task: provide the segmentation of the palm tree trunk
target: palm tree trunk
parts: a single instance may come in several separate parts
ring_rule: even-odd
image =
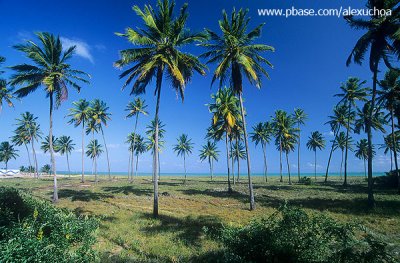
[[[247,161],[248,178],[249,190],[249,192],[250,210],[254,210],[256,207],[255,203],[253,187],[251,175],[251,168],[250,155],[249,150],[247,133],[245,116],[244,111],[242,95],[242,94],[241,90],[239,93],[240,107],[243,124],[243,130],[245,145]]]
[[[136,117],[134,129],[134,135],[132,147],[132,156],[131,163],[132,161],[131,172],[131,182],[133,179],[133,165],[134,151],[136,140],[136,133],[138,121],[139,116],[139,112],[137,112],[136,115]]]
[[[265,149],[266,147],[264,143],[262,142],[261,144],[263,153],[264,163],[264,171],[265,181],[268,182],[267,173],[267,164],[266,153],[266,149]]]
[[[39,178],[38,164],[37,159],[37,158],[34,146],[34,139],[31,133],[30,128],[29,130],[29,135],[31,139],[32,152],[34,161],[35,163],[35,168],[34,175],[35,173],[34,177]]]
[[[68,153],[66,153],[67,165],[68,167],[69,177],[71,177],[71,172],[70,168],[69,159]]]
[[[100,128],[102,134],[103,140],[105,147],[107,160],[108,168],[109,181],[111,181],[111,174],[110,165],[109,156],[108,149],[105,138],[104,131],[101,125]]]
[[[163,66],[158,67],[157,77],[156,90],[157,94],[157,98],[155,114],[155,142],[154,149],[153,153],[154,157],[153,171],[154,175],[154,195],[153,212],[153,216],[157,218],[159,213],[158,208],[158,199],[159,201],[158,194],[158,169],[159,157],[158,153],[159,143],[158,141],[159,131],[158,119],[160,99],[161,89],[162,80],[163,76]]]
[[[211,159],[211,179],[213,182],[213,165],[214,161],[215,160]]]
[[[334,140],[333,140],[329,156],[328,161],[327,167],[326,169],[325,182],[327,182],[328,178],[329,169],[332,156],[334,149],[336,137],[339,130],[340,129],[336,129],[336,131],[334,133]]]
[[[364,170],[365,178],[367,178],[367,173],[366,166],[366,162],[365,161],[367,160],[364,159]]]
[[[128,183],[130,180],[130,175],[132,171],[131,170],[131,165],[132,151],[129,150],[129,154],[128,165]]]
[[[228,193],[231,193],[232,191],[230,177],[230,170],[229,155],[228,138],[228,133],[226,130],[225,134],[226,132],[226,151],[227,163],[228,179]]]
[[[394,119],[393,109],[390,111],[391,115],[391,121],[392,137],[392,141],[393,151],[395,166],[396,170],[395,173],[398,179],[399,184],[398,185],[398,191],[400,194],[400,179],[398,171],[398,170],[397,151],[396,146],[395,130]]]
[[[297,166],[298,170],[298,179],[300,183],[300,176],[301,178],[300,173],[300,144],[301,146],[300,137],[300,125],[298,122],[298,131],[299,129],[298,134],[298,166],[297,164],[298,168]]]
[[[94,160],[94,166],[95,180],[96,184],[98,182],[97,169],[97,158],[95,155]]]
[[[237,163],[237,182],[239,182],[240,178],[240,165],[239,150],[239,143],[237,138],[236,140],[236,147]],[[233,170],[233,167],[232,168]],[[234,180],[234,177],[233,178]]]
[[[234,168],[234,164],[235,160],[233,152],[232,139],[232,138],[229,139],[230,147],[230,155],[231,159],[232,175],[232,180],[234,185],[235,185],[235,181]]]
[[[342,150],[341,158],[340,173],[340,180],[342,180],[342,171],[343,163],[344,155],[344,151]]]
[[[138,174],[138,161],[139,155],[137,155],[136,158],[136,167],[135,165],[136,173],[135,172],[137,178]]]
[[[211,181],[213,181],[212,168],[211,159],[212,158],[208,157],[209,167],[210,165],[210,171]]]
[[[372,118],[375,105],[376,89],[377,81],[378,65],[376,62],[373,74],[373,86],[371,102],[371,107],[369,113],[369,114],[366,125],[367,134],[368,146],[368,206],[370,207],[374,207],[375,205],[374,197],[373,192],[373,185],[372,168],[373,170],[372,163],[373,152],[372,143],[372,129],[371,131],[372,123]]]
[[[184,163],[184,184],[186,184],[187,177],[186,168],[186,161],[185,154],[183,155]]]
[[[314,169],[315,175],[314,173],[315,177],[315,180],[317,180],[316,174],[317,166],[316,149],[315,151],[314,149],[315,160]]]
[[[280,149],[280,182],[283,182],[283,178],[282,171],[283,173],[282,164],[282,146],[281,139],[279,143]]]
[[[347,118],[348,118],[347,122],[346,133],[345,153],[344,173],[344,181],[343,185],[346,186],[347,186],[347,169],[348,151],[348,143],[349,139],[350,123],[351,108],[351,104],[349,100],[348,110],[348,114]]]
[[[131,158],[130,162],[131,160],[130,166],[131,164],[131,172],[129,182],[132,183],[133,181],[134,165],[134,150],[132,150],[131,153],[132,158]]]
[[[5,169],[7,173],[8,167],[8,161],[6,161],[5,164]]]
[[[84,130],[85,125],[83,124],[85,124],[85,120],[83,120],[82,123],[82,154],[81,152],[82,156],[82,172],[81,183],[84,183],[84,157],[85,149],[84,151],[85,147],[84,144],[85,128]]]
[[[293,184],[291,183],[291,179],[290,166],[288,156],[288,152],[286,152],[287,167],[288,171],[289,183],[289,185]]]
[[[49,136],[49,148],[51,159],[53,176],[54,178],[54,187],[53,198],[53,202],[57,202],[58,200],[58,192],[57,183],[56,166],[54,153],[52,135],[53,137],[53,93],[50,93],[50,114]]]
[[[390,169],[392,172],[393,168],[393,156],[392,151],[389,146],[390,160],[390,167],[391,167]]]
[[[24,143],[24,145],[26,149],[29,163],[29,166],[32,166],[31,162],[30,155],[28,147],[26,143]]]

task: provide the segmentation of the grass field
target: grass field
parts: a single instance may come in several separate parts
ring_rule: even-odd
[[[302,207],[309,211],[323,211],[339,221],[346,222],[358,222],[385,236],[395,251],[400,252],[400,197],[395,190],[375,189],[376,209],[367,210],[366,197],[366,184],[362,177],[351,177],[349,186],[344,189],[337,177],[325,185],[322,178],[310,185],[280,183],[278,178],[270,178],[266,184],[260,176],[254,178],[257,208],[255,211],[249,211],[247,188],[244,177],[241,183],[233,186],[234,192],[229,196],[225,179],[221,177],[217,178],[212,182],[206,177],[189,178],[186,185],[182,185],[182,179],[178,177],[162,177],[160,181],[160,219],[152,219],[152,183],[150,177],[137,177],[132,184],[127,182],[126,178],[116,177],[111,182],[104,179],[97,184],[91,176],[83,185],[78,177],[59,178],[59,192],[60,200],[57,206],[68,208],[77,214],[94,215],[101,220],[96,247],[103,262],[213,262],[221,249],[221,245],[204,234],[203,227],[218,226],[222,224],[244,224],[256,217],[267,217],[286,201],[291,205]],[[52,178],[36,179],[14,179],[0,180],[0,185],[17,187],[29,191],[35,196],[50,200],[52,193]]]

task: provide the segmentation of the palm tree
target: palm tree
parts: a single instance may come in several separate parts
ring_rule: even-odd
[[[136,162],[136,176],[137,178],[138,168],[138,164],[139,156],[147,151],[147,147],[143,137],[140,135],[139,134],[135,140],[135,145],[134,150],[135,148]]]
[[[49,136],[46,136],[44,141],[42,141],[41,145],[41,149],[43,152],[44,153],[50,152],[50,144],[54,145],[55,146],[58,142],[58,138],[57,138],[54,136],[52,136],[52,139],[50,143],[49,138]],[[54,146],[54,150],[56,153],[56,149]]]
[[[14,146],[8,142],[7,141],[0,143],[0,162],[4,162],[5,164],[5,168],[7,171],[8,167],[8,163],[11,159],[15,159],[20,155],[17,154],[18,150],[14,148]]]
[[[393,158],[392,153],[394,148],[399,149],[400,145],[400,137],[398,132],[393,133],[389,134],[386,136],[384,136],[384,143],[379,146],[379,149],[384,149],[384,154],[386,155],[389,151],[390,153],[390,160],[391,166],[390,170],[392,171],[393,169]],[[393,145],[393,141],[396,145],[394,147]],[[393,137],[395,138],[392,138]]]
[[[21,113],[21,117],[17,121],[17,127],[15,131],[15,135],[12,139],[13,143],[18,146],[19,145],[25,144],[26,150],[27,148],[29,162],[30,162],[30,158],[28,149],[26,144],[30,143],[32,151],[33,158],[35,165],[34,173],[36,178],[40,175],[38,174],[39,170],[38,165],[34,143],[39,141],[37,140],[41,138],[42,133],[40,129],[40,125],[36,122],[38,118],[33,116],[30,112]]]
[[[263,75],[269,78],[267,71],[263,68],[262,64],[266,64],[272,68],[272,64],[260,54],[263,52],[270,51],[274,51],[273,47],[262,44],[255,44],[254,41],[261,36],[261,30],[264,25],[263,23],[248,32],[248,25],[250,20],[247,16],[249,11],[241,9],[239,11],[233,10],[230,16],[223,10],[223,17],[219,22],[219,26],[222,32],[221,36],[207,28],[206,30],[209,36],[209,41],[202,44],[208,51],[201,55],[209,60],[207,63],[216,63],[217,65],[213,75],[212,84],[219,78],[219,87],[222,87],[225,81],[229,80],[232,84],[232,88],[235,94],[239,97],[245,145],[246,149],[249,186],[250,210],[255,210],[255,205],[253,187],[251,179],[250,155],[247,136],[245,116],[245,110],[243,106],[243,75],[248,79],[250,83],[258,88],[261,88],[261,77]]]
[[[236,141],[233,145],[233,149],[235,149],[236,150],[231,152],[231,156],[232,160],[236,161],[238,165],[237,166],[237,180],[239,183],[240,171],[240,160],[246,160],[246,155],[245,148],[241,142],[240,141]],[[233,171],[233,167],[232,165],[232,169]]]
[[[3,79],[0,78],[0,112],[1,114],[2,110],[3,101],[8,104],[9,107],[13,107],[13,104],[12,100],[14,97],[12,93],[13,93],[13,89],[8,89],[7,86],[7,81]],[[1,56],[0,57],[0,65],[5,62],[5,58]],[[0,77],[3,72],[4,71],[0,71]]]
[[[322,134],[318,131],[313,131],[315,132],[312,132],[306,145],[308,149],[314,151],[315,160],[314,165],[315,180],[316,179],[317,162],[317,157],[316,153],[317,149],[321,150],[325,148],[325,139],[324,139]]]
[[[137,27],[135,29],[127,28],[125,34],[116,34],[127,39],[136,47],[120,51],[120,60],[116,61],[115,65],[120,68],[129,65],[134,65],[120,74],[120,78],[128,77],[123,87],[125,87],[135,80],[132,87],[131,94],[138,94],[145,93],[146,88],[153,78],[156,77],[156,85],[155,94],[157,98],[155,113],[155,130],[154,157],[153,172],[155,176],[154,185],[154,197],[153,216],[158,217],[158,148],[159,129],[158,125],[159,115],[159,108],[162,82],[164,75],[171,81],[171,85],[183,101],[186,84],[190,81],[195,71],[205,76],[205,66],[201,64],[198,58],[188,53],[181,52],[181,48],[185,46],[204,39],[203,34],[193,34],[185,27],[188,15],[187,10],[187,4],[183,5],[178,16],[174,17],[174,12],[175,3],[167,0],[162,1],[160,0],[157,3],[158,10],[154,10],[150,5],[145,5],[143,10],[136,6],[132,8],[142,20],[145,29]]]
[[[342,179],[342,172],[344,156],[344,152],[347,146],[350,151],[352,151],[353,150],[352,145],[353,145],[353,141],[351,137],[347,138],[346,134],[345,132],[341,132],[337,135],[336,135],[334,143],[334,147],[335,149],[340,148],[341,150],[341,156],[340,175],[340,179]]]
[[[347,80],[347,82],[341,85],[340,89],[341,89],[342,93],[334,95],[342,98],[339,103],[347,104],[347,108],[348,112],[347,116],[346,135],[347,139],[346,141],[347,143],[352,125],[351,121],[352,111],[352,107],[357,108],[356,101],[367,101],[366,97],[367,97],[369,93],[369,89],[361,87],[367,82],[365,81],[361,82],[358,78],[352,77]],[[344,186],[348,185],[347,184],[347,167],[348,151],[348,147],[346,146],[345,152],[344,175]]]
[[[87,148],[86,155],[92,159],[94,163],[95,181],[96,182],[98,182],[97,171],[97,159],[101,154],[103,152],[101,143],[99,144],[97,139],[93,139],[95,140],[91,140],[87,146]]]
[[[368,158],[368,144],[367,139],[361,139],[360,141],[356,143],[356,146],[355,155],[358,159],[363,160],[364,164],[364,173],[366,178],[367,178],[366,161]],[[375,151],[373,151],[373,155],[375,155]]]
[[[400,98],[400,72],[397,70],[389,69],[385,74],[385,76],[383,80],[379,82],[379,83],[383,90],[377,91],[378,96],[377,100],[377,104],[384,107],[385,109],[389,111],[389,119],[391,123],[391,134],[395,133],[394,115],[396,107],[398,107]],[[396,171],[395,172],[396,176],[399,178],[397,155],[397,147],[396,149],[397,144],[395,140],[395,136],[391,136],[388,138],[392,139],[391,145],[393,146],[391,150],[393,152]],[[392,161],[392,154],[391,159]]]
[[[150,125],[146,126],[147,144],[146,142],[147,148],[149,152],[150,150],[153,155],[153,162],[154,160],[155,138],[155,131],[156,123],[154,119],[150,122]],[[159,118],[157,123],[158,127],[158,151],[157,156],[158,154],[158,159],[160,159],[160,153],[165,144],[164,135],[166,131],[164,128],[165,126]],[[158,162],[158,179],[159,181],[160,173],[160,162]],[[155,176],[154,172],[153,175],[153,181],[155,177]]]
[[[201,151],[200,149],[200,154],[199,156],[201,161],[203,161],[207,159],[210,167],[210,171],[211,181],[213,181],[213,167],[214,161],[218,161],[220,151],[217,149],[216,142],[207,141],[207,144],[203,145]]]
[[[289,153],[293,151],[294,151],[295,148],[298,140],[297,139],[298,134],[296,130],[292,129],[291,129],[287,135],[282,138],[282,143],[281,141],[282,146],[281,147],[283,152],[285,152],[287,164],[289,184],[289,185],[293,184],[291,182],[291,177],[289,159]]]
[[[215,138],[222,138],[223,134],[225,134],[226,156],[227,160],[228,182],[228,192],[231,193],[232,191],[230,180],[230,170],[229,157],[228,138],[231,133],[237,122],[241,121],[241,117],[239,112],[238,103],[238,99],[234,95],[232,90],[227,88],[217,90],[217,93],[211,95],[213,102],[208,105],[209,111],[213,114],[211,128],[210,134],[214,134]]]
[[[298,137],[294,135],[299,131],[295,127],[295,122],[292,116],[288,115],[288,113],[282,110],[277,110],[276,112],[275,110],[275,115],[272,119],[272,125],[275,137],[275,144],[280,153],[280,182],[283,182],[282,167],[282,154],[284,150],[283,147],[284,140],[287,140],[289,143],[292,136]],[[297,142],[297,138],[296,138],[296,142]]]
[[[298,153],[298,162],[297,166],[298,170],[298,179],[300,183],[300,154],[301,136],[301,132],[300,125],[304,125],[308,117],[304,110],[299,108],[295,108],[294,111],[293,118],[295,122],[296,125],[297,123],[298,132],[298,136],[297,134],[298,139],[298,143],[297,147]]]
[[[400,45],[398,23],[400,12],[397,1],[375,0],[368,0],[367,5],[367,9],[391,9],[391,16],[381,16],[374,11],[368,21],[350,16],[344,17],[351,27],[357,30],[363,30],[367,32],[357,41],[347,60],[346,65],[349,66],[352,61],[361,65],[366,54],[370,48],[369,65],[370,70],[373,74],[373,84],[371,104],[367,126],[368,152],[368,206],[373,207],[374,205],[372,167],[372,155],[373,157],[371,121],[375,107],[375,102],[378,79],[379,65],[382,60],[389,69],[395,68],[391,64],[391,57],[400,58]]]
[[[132,182],[133,178],[133,160],[135,147],[134,145],[136,138],[138,135],[132,132],[133,133],[128,134],[126,142],[129,145],[128,148],[130,154],[129,155],[128,174],[128,181],[131,182]]]
[[[271,123],[269,122],[260,122],[254,126],[253,127],[253,131],[250,135],[251,138],[255,145],[261,144],[262,149],[263,153],[264,165],[264,174],[266,182],[267,182],[267,165],[266,150],[266,146],[270,141],[273,134],[273,128]]]
[[[70,137],[71,136],[65,136],[65,135],[59,137],[55,144],[55,151],[60,153],[62,155],[66,155],[68,169],[69,175],[70,177],[71,173],[69,161],[69,156],[74,148],[75,145]]]
[[[178,156],[183,156],[184,164],[184,170],[185,174],[184,181],[184,185],[186,182],[187,177],[186,168],[186,156],[192,153],[193,148],[193,144],[186,134],[182,134],[177,140],[177,144],[173,146],[174,153],[175,151]]]
[[[139,97],[132,102],[129,102],[125,110],[126,111],[128,111],[127,118],[130,118],[135,116],[135,122],[134,129],[133,133],[136,134],[136,132],[139,116],[140,114],[147,115],[149,113],[145,110],[147,107],[146,103],[145,105],[145,100],[143,100]],[[136,136],[133,137],[132,145],[135,146],[136,144],[135,142]],[[129,158],[132,160],[132,164],[133,164],[133,155]],[[133,165],[129,166],[132,167],[132,176],[133,174]],[[134,151],[130,151],[131,154]],[[129,173],[128,176],[129,178]]]
[[[47,164],[46,164],[40,169],[42,171],[40,172],[50,175],[51,173],[51,165]]]
[[[72,103],[74,107],[68,110],[70,112],[67,116],[71,118],[69,122],[70,124],[74,124],[75,128],[82,124],[82,143],[81,145],[82,149],[81,153],[82,165],[82,173],[81,182],[84,183],[84,158],[85,150],[84,152],[85,147],[84,143],[85,129],[85,125],[89,120],[89,115],[90,109],[89,102],[83,99],[80,100]]]
[[[336,105],[333,110],[333,115],[328,117],[330,120],[326,123],[324,124],[329,124],[331,129],[333,132],[334,139],[332,140],[332,144],[328,160],[325,177],[325,182],[327,182],[329,169],[332,156],[333,152],[337,149],[336,140],[337,137],[340,131],[341,127],[347,127],[348,119],[347,121],[348,115],[348,108],[346,104],[342,104],[340,105]],[[354,114],[351,114],[350,117],[354,118]],[[355,120],[350,120],[350,122],[354,121]],[[346,142],[346,140],[343,141]]]
[[[108,149],[105,138],[103,127],[103,125],[107,127],[107,121],[110,120],[111,113],[108,112],[109,108],[105,102],[98,99],[93,100],[91,104],[89,112],[90,118],[97,124],[102,136],[105,148],[107,160],[108,168],[109,179],[111,182],[111,173],[109,157]]]
[[[53,112],[54,106],[57,108],[64,101],[68,98],[68,86],[72,87],[79,92],[81,88],[76,82],[77,81],[88,83],[86,77],[91,77],[82,71],[73,69],[67,62],[71,59],[77,46],[73,46],[64,51],[59,37],[48,33],[36,33],[42,47],[32,41],[28,41],[27,43],[13,46],[18,50],[24,53],[35,64],[22,64],[11,67],[15,72],[11,79],[10,84],[13,86],[17,85],[22,86],[14,92],[18,98],[25,97],[36,90],[42,85],[50,102],[49,109],[50,113],[49,122],[49,137],[53,137]],[[50,141],[50,151],[54,181],[54,187],[53,202],[58,201],[56,168],[53,145]]]

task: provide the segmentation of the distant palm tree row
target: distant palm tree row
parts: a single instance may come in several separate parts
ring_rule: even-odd
[[[237,161],[239,181],[239,162],[242,157],[247,163],[250,211],[255,209],[247,128],[243,100],[243,82],[246,78],[251,85],[261,88],[262,77],[270,78],[264,66],[272,68],[272,64],[264,57],[264,52],[274,51],[273,47],[255,42],[260,37],[264,23],[249,30],[248,10],[233,10],[230,16],[223,10],[222,19],[218,21],[220,33],[207,29],[203,32],[193,33],[185,26],[188,18],[187,4],[183,5],[178,15],[174,14],[175,2],[159,0],[155,9],[148,4],[142,9],[137,6],[132,7],[143,23],[116,35],[126,38],[133,46],[120,52],[120,59],[115,62],[116,67],[125,69],[119,76],[126,79],[123,89],[131,85],[131,95],[142,95],[154,78],[156,102],[154,118],[146,132],[148,140],[146,148],[143,136],[136,134],[139,115],[146,114],[144,102],[137,98],[127,107],[128,117],[135,117],[134,132],[128,136],[130,157],[129,164],[130,181],[132,180],[134,157],[138,158],[145,148],[152,151],[154,192],[153,215],[158,216],[158,185],[160,169],[159,153],[163,144],[163,130],[159,115],[163,80],[168,81],[182,101],[188,84],[196,72],[204,76],[207,68],[198,58],[205,59],[206,64],[215,65],[211,85],[216,82],[219,89],[212,97],[212,101],[208,106],[212,119],[206,137],[208,141],[201,151],[201,160],[208,160],[212,174],[213,162],[219,159],[215,142],[223,140],[225,144],[228,179],[228,191],[232,191],[231,178],[235,185],[233,165]],[[397,173],[397,159],[398,137],[394,118],[400,119],[399,72],[392,63],[400,58],[400,43],[399,24],[400,12],[395,1],[367,1],[367,8],[392,9],[392,15],[387,17],[371,16],[369,20],[362,20],[349,16],[345,18],[351,27],[365,31],[351,52],[346,64],[354,62],[361,65],[369,49],[369,66],[374,78],[372,90],[364,86],[366,82],[353,77],[348,79],[341,87],[340,100],[328,122],[334,135],[327,166],[325,180],[327,180],[332,154],[336,149],[341,148],[344,164],[344,185],[347,185],[347,170],[348,150],[352,149],[351,133],[366,133],[368,139],[357,142],[357,156],[367,162],[369,206],[374,204],[373,192],[372,163],[373,154],[372,129],[383,132],[387,117],[391,123],[391,133],[385,139],[386,148],[393,154]],[[48,33],[37,33],[40,45],[31,41],[15,46],[34,64],[23,64],[11,67],[14,72],[9,82],[12,87],[20,86],[17,90],[7,89],[7,82],[1,81],[1,100],[12,106],[12,96],[22,98],[42,87],[49,99],[49,138],[53,138],[53,111],[68,97],[67,86],[80,91],[79,83],[88,83],[89,74],[74,69],[67,63],[74,53],[76,46],[63,51],[60,38]],[[300,146],[301,128],[308,116],[299,108],[292,114],[278,109],[270,121],[257,124],[250,135],[256,145],[261,144],[264,160],[264,174],[267,181],[267,165],[266,146],[274,138],[276,147],[280,154],[280,179],[283,180],[282,154],[285,154],[290,184],[291,178],[289,156],[297,147],[298,173],[300,178]],[[101,132],[108,159],[108,152],[105,141],[103,127],[110,118],[106,104],[98,100],[91,103],[81,100],[75,103],[69,115],[74,126],[82,126],[82,181],[84,181],[84,136],[91,134],[93,138],[89,145],[87,153],[93,160],[96,169],[97,159],[102,147],[94,137],[95,133]],[[316,131],[311,134],[306,146],[315,153],[314,167],[316,172],[317,150],[325,148],[325,140],[320,132]],[[175,147],[176,152],[183,157],[186,167],[186,156],[192,151],[190,139],[183,134]],[[48,147],[51,157],[51,166],[54,177],[54,201],[58,200],[53,140],[48,140]],[[181,50],[195,43],[206,50],[200,57]],[[382,61],[389,70],[383,81],[378,81],[379,66]],[[17,143],[26,147],[36,139],[31,134]],[[108,160],[108,168],[110,178],[110,164]],[[227,82],[231,86],[223,88]],[[386,117],[384,110],[390,113]],[[378,84],[383,88],[378,90]]]

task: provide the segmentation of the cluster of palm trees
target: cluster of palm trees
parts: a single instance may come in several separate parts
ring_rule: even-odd
[[[206,75],[206,64],[215,66],[211,84],[217,82],[219,89],[212,97],[213,101],[208,106],[212,116],[211,125],[207,131],[208,141],[201,151],[201,160],[208,160],[212,174],[213,162],[219,157],[214,141],[225,140],[229,190],[231,191],[230,177],[235,161],[239,168],[239,160],[243,157],[247,163],[250,211],[255,209],[255,205],[245,110],[243,103],[244,79],[257,88],[261,88],[261,78],[270,78],[264,66],[272,68],[272,64],[264,57],[264,52],[274,51],[273,47],[255,42],[260,37],[263,24],[249,30],[248,10],[233,10],[229,16],[224,10],[219,25],[220,33],[209,30],[197,33],[192,32],[185,26],[188,18],[187,3],[182,6],[178,15],[174,14],[175,3],[167,0],[158,0],[156,9],[147,4],[143,9],[136,6],[132,8],[142,20],[142,25],[134,28],[127,28],[125,32],[116,34],[126,39],[134,46],[120,52],[120,59],[114,63],[117,68],[126,68],[119,77],[127,79],[123,87],[131,86],[131,95],[142,95],[154,78],[156,100],[155,115],[146,133],[149,142],[144,145],[144,138],[136,133],[139,114],[147,114],[139,98],[127,107],[129,117],[136,117],[134,131],[128,138],[130,153],[129,171],[133,176],[133,163],[146,148],[151,150],[153,155],[154,208],[153,215],[158,216],[158,179],[160,170],[159,153],[163,143],[163,131],[159,117],[163,80],[167,81],[183,101],[187,85],[195,73]],[[368,178],[368,204],[373,205],[372,159],[373,155],[372,129],[383,131],[384,108],[388,111],[392,131],[385,141],[394,158],[397,172],[397,159],[398,139],[394,118],[400,116],[398,71],[392,63],[400,58],[399,10],[396,1],[368,0],[367,8],[392,9],[392,15],[387,17],[371,16],[369,20],[362,20],[350,16],[345,18],[352,28],[367,31],[357,42],[347,61],[347,66],[353,61],[361,65],[369,49],[369,68],[373,74],[373,90],[364,87],[365,83],[356,78],[350,78],[342,87],[341,100],[335,108],[329,122],[335,137],[332,143],[326,174],[327,179],[331,157],[335,149],[340,148],[344,154],[344,184],[347,184],[347,165],[348,151],[351,147],[351,134],[365,132],[368,139],[357,143],[357,156],[367,162]],[[9,82],[0,80],[1,87],[0,102],[6,101],[11,107],[13,97],[22,98],[42,87],[49,101],[49,138],[53,138],[53,112],[68,96],[67,86],[80,92],[81,86],[77,83],[89,83],[90,76],[86,73],[72,68],[68,61],[73,56],[76,46],[63,50],[60,38],[48,33],[38,33],[39,44],[30,41],[13,47],[25,54],[32,64],[22,64],[10,67],[14,72]],[[289,153],[298,148],[298,176],[300,176],[300,127],[308,117],[299,108],[293,115],[278,109],[270,122],[257,124],[251,135],[252,140],[263,149],[265,178],[267,179],[267,167],[266,146],[274,136],[276,146],[280,153],[280,172],[282,181],[282,154],[285,153],[290,183]],[[84,134],[93,136],[86,153],[93,159],[95,166],[102,147],[94,137],[95,133],[101,132],[108,158],[108,152],[105,142],[103,129],[110,117],[106,104],[98,100],[91,102],[82,100],[75,102],[70,114],[71,122],[76,126],[82,125],[82,181],[84,181]],[[48,146],[51,158],[51,167],[54,178],[54,202],[58,199],[55,157],[55,140],[49,139]],[[306,146],[315,153],[326,145],[321,133],[313,132]],[[190,152],[190,139],[182,135],[175,148],[178,154],[184,157]],[[25,127],[25,138],[17,143],[26,146],[37,140],[30,132],[32,127]],[[195,43],[206,51],[199,56],[182,51]],[[382,82],[378,81],[378,72],[382,61],[389,70]],[[14,91],[7,87],[8,83],[12,87],[19,87]],[[110,165],[108,160],[108,169],[110,178]],[[222,87],[227,83],[231,85],[226,88]],[[204,65],[199,59],[205,59]],[[360,108],[358,103],[365,103]],[[379,91],[378,84],[383,88]]]

